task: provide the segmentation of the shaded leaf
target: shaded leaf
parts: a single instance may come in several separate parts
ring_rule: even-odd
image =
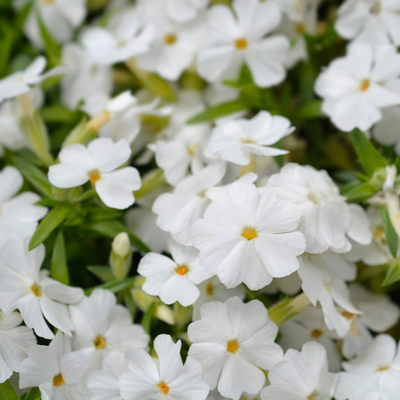
[[[0,384],[0,399],[3,400],[19,400],[19,399],[14,390],[12,386],[9,381],[5,381],[4,383]]]
[[[400,280],[400,260],[396,259],[390,263],[390,267],[382,284],[382,286],[387,286],[392,284],[399,280]]]
[[[154,301],[147,310],[143,317],[141,321],[141,323],[145,331],[150,335],[151,325],[152,320],[155,314],[156,305]]]
[[[37,12],[37,17],[40,33],[44,44],[45,50],[50,66],[56,66],[61,64],[61,47],[54,39],[43,22],[39,12]]]
[[[389,249],[391,253],[394,258],[397,256],[398,240],[398,236],[390,220],[388,210],[386,205],[382,205],[381,207],[380,205],[380,212],[381,218],[385,233],[386,239]]]
[[[69,285],[69,274],[68,270],[66,254],[65,249],[65,243],[64,236],[62,230],[60,230],[56,238],[53,250],[51,262],[51,274],[52,278],[66,285]]]
[[[110,267],[106,266],[87,266],[87,269],[102,281],[107,282],[111,281],[116,280],[116,279],[111,270]]]
[[[133,285],[134,279],[133,277],[129,277],[131,278],[127,278],[120,280],[116,280],[108,282],[105,283],[85,290],[85,295],[90,295],[94,289],[100,288],[103,289],[108,290],[114,293],[117,293],[127,288],[129,288]]]

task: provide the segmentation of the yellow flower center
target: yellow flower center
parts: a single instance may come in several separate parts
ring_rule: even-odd
[[[62,386],[60,385],[65,384],[65,382],[61,373],[59,374],[55,376],[54,375],[53,381],[53,385],[59,387],[57,386]]]
[[[380,1],[376,1],[372,7],[372,13],[376,15],[381,13],[381,9],[382,9]]]
[[[370,86],[370,81],[367,79],[365,79],[360,83],[359,90],[363,92],[367,90]]]
[[[319,338],[323,333],[323,331],[319,329],[315,329],[311,332],[311,336],[314,338]]]
[[[106,341],[104,337],[100,335],[96,337],[93,342],[96,348],[99,349],[103,349],[106,345]]]
[[[387,370],[391,367],[388,365],[379,365],[377,369],[377,372],[382,372]]]
[[[253,144],[257,142],[250,138],[240,138],[239,141],[244,144]]]
[[[187,265],[183,264],[184,265],[180,265],[175,268],[175,272],[180,275],[182,276],[188,273],[189,269]]]
[[[207,295],[210,296],[212,296],[214,291],[214,288],[212,283],[208,283],[206,286],[205,290]]]
[[[236,353],[239,348],[239,342],[238,344],[237,340],[232,340],[227,343],[227,350],[228,352],[233,354]]]
[[[304,24],[303,24],[300,23],[296,25],[296,29],[295,27],[297,33],[299,34],[303,34],[305,32],[305,28]]]
[[[168,385],[163,381],[161,381],[161,382],[157,384],[157,387],[160,392],[163,396],[167,396],[170,390]]]
[[[32,292],[35,296],[40,297],[42,295],[42,291],[41,286],[37,283],[35,282],[30,288]]]
[[[101,177],[98,169],[94,169],[96,170],[89,171],[88,174],[90,181],[91,185],[94,189],[95,186],[95,183],[101,179]]]
[[[254,239],[258,237],[257,231],[255,229],[251,228],[245,228],[242,232],[242,237],[243,237],[249,241]]]
[[[164,40],[165,44],[169,45],[173,45],[176,42],[177,38],[175,34],[167,34],[166,36],[165,34]]]
[[[247,40],[244,38],[240,38],[235,41],[235,45],[237,50],[245,50],[248,46]]]
[[[309,192],[308,197],[309,200],[316,205],[320,205],[322,202],[322,198],[317,193],[313,192]]]
[[[195,154],[198,147],[198,144],[196,143],[194,144],[193,144],[187,148],[187,153],[188,151],[189,155],[193,157]]]
[[[49,5],[54,3],[54,0],[40,0],[40,4],[44,6]]]

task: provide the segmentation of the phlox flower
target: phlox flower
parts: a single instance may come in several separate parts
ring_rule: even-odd
[[[105,138],[98,138],[89,143],[87,147],[81,144],[74,144],[64,147],[59,154],[60,163],[51,166],[48,173],[49,181],[55,186],[61,188],[70,188],[82,185],[89,181],[98,194],[101,199],[107,206],[119,209],[123,209],[127,208],[134,203],[134,198],[133,191],[139,189],[141,185],[141,181],[139,173],[136,168],[130,166],[120,169],[116,169],[127,162],[131,154],[131,150],[128,144],[125,140],[121,140],[115,144],[111,139]]]
[[[76,384],[71,384],[64,379],[61,363],[63,357],[72,351],[71,344],[71,338],[59,331],[48,346],[38,345],[29,347],[27,358],[21,363],[20,376],[20,388],[39,387],[43,399],[50,400],[75,400],[79,398],[84,398],[88,395],[87,391],[81,391]]]
[[[255,300],[245,304],[237,297],[231,297],[225,303],[219,302],[210,302],[201,307],[201,319],[190,324],[188,328],[189,340],[193,343],[189,350],[189,355],[201,363],[203,370],[203,380],[209,384],[211,389],[218,387],[218,391],[224,396],[236,400],[245,392],[256,394],[261,390],[265,382],[265,376],[261,369],[269,370],[282,359],[282,349],[274,342],[278,329],[276,325],[269,319],[267,311],[261,301]]]
[[[169,249],[172,259],[163,255],[151,252],[146,254],[141,260],[138,267],[138,274],[147,277],[142,287],[143,291],[151,295],[158,295],[165,304],[171,304],[177,301],[184,307],[191,305],[196,301],[200,294],[199,290],[196,285],[209,278],[210,274],[198,263],[198,250],[192,247],[183,246],[170,239],[169,244]]]
[[[268,377],[271,384],[264,389],[261,393],[261,400],[309,400],[314,398],[320,400],[330,400],[333,394],[335,379],[335,375],[329,372],[327,363],[326,352],[322,346],[314,342],[309,342],[302,347],[301,352],[292,349],[288,350],[282,361],[274,366],[269,372]]]
[[[209,205],[204,214],[204,218],[194,222],[191,239],[194,246],[200,250],[200,264],[211,273],[216,275],[228,288],[232,288],[243,282],[252,290],[258,290],[270,283],[273,277],[280,277],[287,276],[299,268],[297,257],[305,251],[305,243],[303,235],[296,230],[300,217],[300,210],[295,206],[277,198],[271,190],[264,188],[257,189],[253,184],[239,182],[232,185]]]
[[[29,237],[21,241],[9,240],[0,248],[0,309],[10,315],[15,309],[19,310],[26,325],[34,330],[37,335],[51,340],[55,336],[46,323],[45,319],[56,328],[70,335],[73,328],[66,304],[78,303],[83,298],[83,290],[79,288],[73,288],[62,284],[48,277],[45,271],[40,271],[45,255],[45,247],[41,245],[28,252]]]
[[[346,56],[335,59],[318,77],[315,84],[315,91],[323,100],[322,110],[330,117],[333,124],[343,131],[347,132],[357,128],[364,131],[370,128],[382,118],[381,109],[387,107],[400,104],[400,95],[391,86],[398,81],[400,74],[400,56],[394,46],[388,45],[379,46],[375,50],[365,43],[355,43],[349,47]]]
[[[47,208],[34,204],[41,199],[36,193],[27,191],[20,194],[16,194],[21,188],[23,184],[23,178],[20,172],[15,168],[7,165],[0,173],[0,247],[4,244],[7,239],[11,239],[20,240],[26,237],[33,235],[36,229],[38,221],[44,217],[47,212]]]
[[[208,17],[210,32],[198,54],[197,65],[199,74],[208,81],[213,82],[223,79],[236,79],[243,62],[247,64],[257,85],[261,87],[269,87],[282,82],[286,74],[284,65],[289,47],[289,41],[285,36],[275,35],[265,38],[267,34],[271,33],[279,24],[281,19],[281,14],[277,5],[271,1],[263,2],[256,0],[233,0],[233,6],[234,14],[227,6],[217,5],[210,9]]]
[[[224,160],[241,165],[249,165],[251,158],[251,154],[263,156],[273,156],[289,153],[285,150],[279,149],[271,146],[284,137],[292,133],[295,128],[290,126],[290,121],[283,117],[279,116],[272,116],[268,111],[260,111],[257,115],[250,119],[238,119],[219,123],[214,129],[205,150],[205,154],[211,158],[221,157]]]
[[[166,0],[166,7],[167,13],[169,18],[178,22],[185,22],[194,19],[198,14],[202,10],[206,7],[209,1],[207,0]]]
[[[156,362],[149,354],[143,350],[132,350],[126,354],[126,358],[128,365],[128,372],[122,375],[119,385],[123,399],[136,400],[157,400],[161,399],[170,400],[206,400],[209,390],[209,386],[201,380],[201,367],[199,363],[189,355],[183,365],[180,354],[181,346],[181,341],[174,343],[169,335],[158,335],[154,341],[154,349],[158,357]]]
[[[329,249],[339,252],[347,252],[352,248],[347,236],[356,241],[363,244],[370,244],[372,237],[368,219],[360,206],[347,204],[344,197],[340,195],[338,187],[324,170],[317,171],[312,166],[301,166],[297,164],[291,163],[285,165],[280,172],[271,176],[267,182],[267,187],[273,190],[278,197],[298,206],[301,211],[301,217],[298,229],[303,233],[306,239],[307,247],[306,251],[310,253],[321,253]]]
[[[118,351],[124,354],[128,349],[146,348],[149,340],[148,336],[141,325],[133,324],[129,311],[124,307],[117,304],[115,295],[107,290],[95,289],[89,297],[85,297],[75,306],[70,307],[71,318],[74,329],[74,334],[72,340],[72,352],[63,357],[62,367],[66,382],[85,384],[90,374],[94,371],[100,369],[104,358],[112,351]]]
[[[0,384],[6,381],[13,373],[13,371],[20,372],[20,364],[27,356],[28,348],[36,343],[36,340],[32,330],[25,326],[20,326],[22,322],[22,316],[17,312],[13,312],[9,315],[4,314],[0,309]]]
[[[390,400],[397,400],[400,392],[400,355],[394,338],[386,334],[382,334],[377,336],[361,356],[347,362],[343,362],[343,367],[345,371],[338,374],[338,380],[334,396],[338,400],[377,400],[381,399]]]

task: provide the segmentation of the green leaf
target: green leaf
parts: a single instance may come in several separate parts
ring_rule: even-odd
[[[61,64],[61,49],[60,45],[56,42],[48,30],[43,21],[39,12],[37,12],[37,18],[39,26],[40,33],[45,47],[45,50],[50,66],[54,67]]]
[[[141,321],[141,323],[146,332],[150,335],[151,326],[151,322],[153,318],[155,313],[155,309],[156,305],[153,301],[144,315]]]
[[[122,232],[126,232],[130,239],[131,245],[140,251],[145,252],[150,252],[150,250],[146,244],[145,244],[136,236],[122,223],[116,220],[109,220],[105,221],[92,222],[85,225],[87,228],[106,237],[113,239],[117,235]]]
[[[303,105],[298,108],[296,113],[295,114],[293,119],[297,121],[304,121],[312,119],[321,118],[327,118],[327,116],[322,110],[322,100],[314,100]]]
[[[129,311],[132,317],[132,319],[134,319],[137,311],[137,307],[134,301],[130,290],[129,289],[125,289],[123,292],[123,295],[125,304]]]
[[[62,122],[66,123],[71,122],[76,122],[76,113],[60,105],[53,105],[55,106],[44,107],[40,110],[40,114],[43,119],[47,123]]]
[[[41,400],[41,396],[40,389],[37,387],[35,387],[30,390],[25,400]]]
[[[47,216],[41,221],[39,225],[31,239],[29,245],[29,251],[35,248],[45,241],[49,236],[68,216],[71,211],[71,208],[61,204],[51,210]]]
[[[351,202],[358,201],[362,201],[372,196],[378,192],[380,190],[376,188],[376,186],[368,182],[359,185],[353,188],[346,193],[344,194],[346,198],[347,201]]]
[[[65,249],[65,243],[64,236],[62,230],[60,230],[56,238],[53,250],[51,262],[51,274],[52,278],[66,285],[69,285],[69,274],[68,270],[66,254]]]
[[[240,99],[232,101],[217,105],[218,106],[211,107],[189,119],[186,124],[195,124],[205,122],[219,118],[228,115],[232,114],[239,111],[247,109],[248,107],[247,103]]]
[[[133,285],[134,279],[133,277],[129,277],[121,280],[116,280],[108,282],[105,283],[85,290],[85,295],[90,295],[94,289],[100,288],[103,289],[108,290],[114,293],[117,293],[127,288],[129,288]]]
[[[109,282],[115,280],[117,280],[116,279],[111,270],[110,267],[106,266],[87,266],[86,268],[101,280],[105,282]]]
[[[350,135],[361,163],[368,175],[372,175],[376,170],[386,167],[387,163],[386,161],[365,136],[365,134],[358,129],[355,129]]]
[[[116,210],[101,208],[92,208],[88,210],[88,214],[87,216],[89,220],[94,221],[101,221],[119,218],[120,217],[122,213],[120,211]]]
[[[398,236],[390,220],[388,210],[386,205],[382,205],[381,207],[380,205],[380,213],[385,233],[386,239],[389,249],[391,253],[394,258],[397,256],[398,240]]]
[[[0,384],[0,399],[3,400],[19,400],[19,399],[14,390],[12,386],[9,381],[5,381],[4,383]]]
[[[400,260],[396,259],[394,259],[389,263],[390,267],[384,280],[382,284],[382,286],[386,286],[390,285],[399,280],[400,280]]]

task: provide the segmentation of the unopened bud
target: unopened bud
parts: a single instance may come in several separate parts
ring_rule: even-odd
[[[131,251],[130,246],[130,242],[128,234],[126,232],[122,232],[116,236],[115,237],[112,243],[112,251],[121,257],[126,257],[129,253]]]
[[[112,244],[112,249],[110,257],[110,263],[111,269],[114,275],[118,279],[123,279],[128,275],[130,267],[131,262],[132,252],[128,235],[124,231],[115,237]]]

